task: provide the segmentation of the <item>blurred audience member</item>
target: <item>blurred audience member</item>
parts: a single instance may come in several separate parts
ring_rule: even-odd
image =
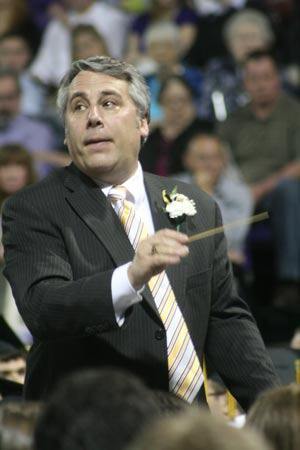
[[[106,42],[104,38],[97,30],[94,26],[86,24],[79,24],[72,29],[71,38],[72,56],[72,60],[85,59],[92,56],[99,55],[109,55],[109,54]]]
[[[109,52],[113,57],[119,57],[123,54],[123,49],[126,39],[128,20],[126,15],[122,12],[103,1],[87,0],[64,0],[65,9],[57,3],[52,6],[52,14],[54,17],[49,23],[45,31],[41,45],[37,55],[31,67],[31,73],[44,84],[49,85],[57,86],[70,65],[71,61],[71,39],[70,32],[75,25],[82,24],[88,24],[94,26],[103,36],[106,41]]]
[[[239,107],[245,105],[248,100],[248,96],[243,85],[242,76],[242,65],[249,53],[255,50],[268,49],[271,47],[274,41],[274,34],[269,20],[264,14],[258,11],[249,9],[245,9],[235,13],[225,22],[224,31],[224,38],[229,54],[228,56],[211,60],[204,69],[203,94],[200,111],[202,117],[214,118],[220,121],[225,120],[228,115]]]
[[[18,383],[22,386],[24,384],[26,364],[26,354],[22,350],[18,349],[7,343],[3,341],[0,341],[0,378],[4,379]]]
[[[47,25],[51,17],[49,11],[52,4],[62,3],[63,0],[27,0],[28,6],[32,20],[40,32],[43,32]]]
[[[7,198],[26,186],[35,182],[36,178],[32,157],[26,149],[18,145],[13,144],[0,147],[0,223],[1,225],[1,211],[3,203]],[[14,331],[23,341],[27,343],[31,340],[29,333],[22,320],[16,308],[10,287],[3,275],[1,269],[0,276],[0,310],[6,320]],[[1,242],[2,227],[0,226],[0,268],[2,269],[4,261],[3,246]]]
[[[45,106],[45,94],[43,88],[33,80],[28,70],[28,67],[32,57],[32,52],[26,37],[13,31],[0,36],[0,68],[7,68],[16,72],[19,76],[19,80],[21,88],[21,112],[25,114],[38,116],[43,113]]]
[[[46,124],[36,119],[27,116],[21,113],[20,109],[21,97],[21,88],[18,77],[15,73],[9,69],[2,69],[0,72],[0,147],[9,143],[24,145],[33,156],[35,160],[37,170],[40,177],[44,176],[50,171],[53,166],[62,166],[68,162],[70,159],[61,153],[54,151],[56,147],[56,141],[53,130]]]
[[[128,46],[126,60],[134,64],[139,64],[144,57],[145,47],[144,37],[149,26],[162,21],[170,21],[179,27],[179,38],[178,51],[181,58],[185,55],[193,43],[196,33],[196,27],[197,15],[195,11],[190,7],[185,6],[181,0],[150,0],[149,10],[148,11],[137,16],[133,21],[128,39]]]
[[[272,228],[276,253],[277,277],[280,282],[273,301],[275,306],[280,307],[299,310],[300,304],[300,211],[299,207],[300,191],[300,161],[300,107],[299,103],[282,92],[277,65],[271,54],[264,52],[256,52],[249,55],[244,66],[244,76],[245,88],[251,99],[250,103],[233,113],[219,128],[221,137],[229,143],[235,160],[251,189],[257,210],[268,210],[271,214],[270,224]]]
[[[17,401],[7,401],[0,405],[0,435],[1,449],[6,450],[33,450],[33,438],[35,426],[41,409],[40,403]]]
[[[37,426],[35,438],[35,450],[80,450],[121,450],[127,445],[145,424],[159,415],[160,409],[154,396],[138,378],[121,370],[110,369],[90,370],[75,373],[66,378],[59,384],[47,403]]]
[[[17,32],[21,34],[26,38],[34,50],[36,50],[39,44],[40,40],[40,35],[37,29],[31,19],[30,14],[27,3],[27,0],[1,0],[0,5],[0,36],[6,33],[13,31]]]
[[[195,184],[215,198],[221,210],[223,221],[225,224],[251,215],[253,210],[253,203],[250,190],[240,177],[238,171],[228,160],[228,154],[224,144],[216,134],[198,133],[189,142],[183,155],[183,164],[186,172],[180,176],[181,180]],[[245,262],[245,242],[249,226],[247,225],[238,226],[240,227],[225,231],[228,243],[228,252],[230,260],[235,264],[240,265]]]
[[[158,98],[163,111],[164,116],[161,122],[157,127],[153,129],[141,150],[140,159],[144,170],[155,173],[159,175],[169,175],[183,171],[182,156],[187,143],[192,135],[197,131],[207,131],[212,129],[212,123],[200,120],[197,116],[196,106],[194,100],[195,96],[192,88],[182,76],[172,75],[162,83]]]
[[[177,415],[173,417],[168,417],[158,420],[144,429],[132,444],[128,446],[127,450],[191,450],[265,450],[269,449],[268,445],[257,435],[248,431],[235,429],[229,426],[221,420],[211,415],[206,411],[191,410]]]
[[[198,68],[192,67],[181,63],[180,58],[180,30],[178,26],[169,21],[162,21],[149,26],[145,34],[145,52],[148,57],[148,64],[138,68],[144,73],[150,89],[151,99],[151,119],[152,123],[156,122],[162,118],[163,114],[160,106],[158,102],[158,96],[161,84],[169,75],[178,75],[183,77],[194,90],[196,96],[194,100],[196,104],[200,103],[202,83],[202,73]]]
[[[226,388],[220,379],[216,378],[214,373],[214,377],[209,377],[207,380],[207,389],[206,393],[208,405],[211,412],[214,416],[217,416],[222,418],[228,420],[228,411],[227,396],[227,392]]]
[[[250,409],[247,418],[247,423],[249,427],[262,434],[272,446],[273,450],[298,450],[300,446],[300,386],[295,384],[289,385],[267,391],[260,396],[255,402]]]
[[[293,350],[300,351],[300,327],[299,327],[295,330],[290,343],[290,348]]]
[[[160,410],[160,413],[164,415],[169,415],[185,411],[191,408],[191,404],[186,401],[181,397],[178,396],[174,393],[169,391],[153,390],[152,389],[152,393],[157,404]]]

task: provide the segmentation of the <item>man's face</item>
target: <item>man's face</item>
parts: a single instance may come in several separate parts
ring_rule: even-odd
[[[103,42],[94,35],[88,32],[83,31],[80,33],[78,33],[73,42],[73,60],[82,59],[86,59],[89,57],[96,55],[102,55],[107,53]]]
[[[29,48],[25,40],[18,36],[12,36],[10,37],[4,38],[0,44],[0,66],[3,67],[9,68],[16,71],[18,73],[25,69],[29,62],[31,56]]]
[[[104,74],[87,71],[81,71],[70,84],[65,123],[66,131],[66,141],[71,157],[78,168],[84,173],[105,183],[114,184],[122,183],[132,175],[136,169],[141,142],[141,138],[147,136],[149,131],[147,121],[139,117],[137,109],[129,95],[127,82]]]
[[[18,87],[13,77],[6,76],[1,78],[0,79],[0,128],[5,128],[11,120],[19,113],[20,103],[20,94],[18,90]]]
[[[11,195],[15,193],[26,185],[28,181],[28,172],[26,167],[20,164],[15,163],[11,163],[7,165],[0,166],[0,189],[8,195]]]
[[[276,67],[270,58],[266,57],[255,61],[251,60],[245,64],[245,68],[244,81],[245,87],[253,102],[255,104],[261,105],[274,103],[278,98],[280,91],[280,81],[277,68]]]
[[[207,136],[200,136],[194,138],[189,145],[185,156],[184,157],[184,162],[185,166],[190,172],[195,174],[201,172],[208,174],[213,181],[217,182],[225,166],[225,158],[219,140],[213,137]]]
[[[254,51],[263,49],[267,46],[265,38],[260,28],[256,24],[250,23],[245,23],[241,26],[237,27],[234,34],[228,44],[229,45],[229,49],[234,59],[238,62],[243,62],[248,54]]]

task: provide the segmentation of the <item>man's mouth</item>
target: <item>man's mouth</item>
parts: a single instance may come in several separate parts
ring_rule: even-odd
[[[107,138],[100,138],[96,137],[94,138],[89,138],[85,139],[84,144],[85,145],[102,144],[109,142],[111,142],[111,139]]]

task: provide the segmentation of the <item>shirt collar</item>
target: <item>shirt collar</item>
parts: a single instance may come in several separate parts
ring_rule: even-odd
[[[128,200],[132,201],[137,207],[142,204],[146,196],[146,192],[145,190],[143,173],[142,168],[138,161],[138,165],[137,169],[132,176],[123,183],[122,182],[122,186],[125,186],[128,192]],[[107,197],[113,185],[109,185],[101,188],[104,195]]]

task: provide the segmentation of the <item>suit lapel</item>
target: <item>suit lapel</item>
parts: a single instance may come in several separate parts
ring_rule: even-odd
[[[83,174],[72,164],[68,169],[68,174],[65,179],[64,183],[68,190],[66,196],[66,200],[91,231],[95,234],[112,258],[117,267],[133,259],[134,255],[134,250],[122,225],[114,210],[97,184]],[[143,296],[159,320],[160,320],[154,300],[150,291],[147,287],[143,292]]]

